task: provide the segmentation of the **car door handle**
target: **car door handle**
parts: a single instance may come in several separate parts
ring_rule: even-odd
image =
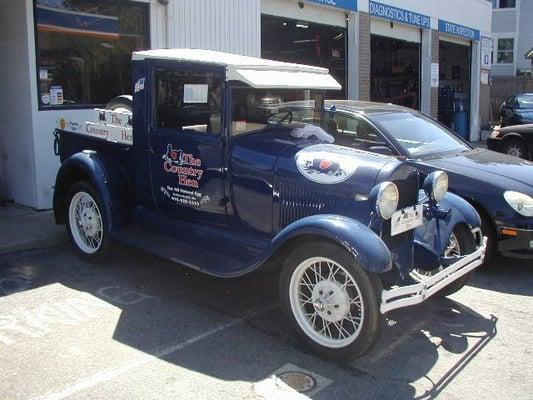
[[[151,146],[146,149],[146,150],[148,153],[155,154],[155,151],[154,150]]]

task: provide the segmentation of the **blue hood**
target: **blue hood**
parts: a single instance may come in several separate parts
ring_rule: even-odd
[[[471,179],[488,183],[494,186],[500,187],[503,190],[511,190],[520,191],[533,196],[533,163],[528,161],[503,154],[483,149],[474,149],[455,155],[421,161],[420,164],[425,164],[434,168],[444,170],[455,176],[455,179]],[[455,182],[449,184],[453,186]]]

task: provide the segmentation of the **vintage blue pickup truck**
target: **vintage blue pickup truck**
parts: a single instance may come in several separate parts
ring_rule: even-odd
[[[279,275],[279,300],[302,338],[313,350],[330,357],[357,357],[369,349],[378,335],[381,316],[391,310],[420,303],[433,295],[447,295],[463,287],[472,271],[484,261],[485,245],[479,231],[480,217],[468,203],[447,191],[448,177],[440,170],[425,176],[401,159],[338,146],[320,126],[325,91],[341,88],[325,69],[202,50],[172,49],[137,52],[132,55],[133,95],[116,98],[103,110],[95,109],[93,121],[60,120],[54,145],[62,163],[55,184],[54,207],[57,224],[66,224],[71,241],[81,256],[98,262],[116,240],[143,248],[157,255],[217,277],[237,277],[266,267]],[[290,112],[279,111],[280,103],[309,99],[315,102],[315,118],[304,122]]]

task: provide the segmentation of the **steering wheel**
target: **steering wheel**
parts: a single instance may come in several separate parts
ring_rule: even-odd
[[[288,123],[291,123],[293,119],[293,114],[289,109],[285,114],[277,123],[277,125],[279,125],[285,121],[288,117]]]

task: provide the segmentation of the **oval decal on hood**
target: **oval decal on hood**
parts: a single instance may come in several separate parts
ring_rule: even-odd
[[[306,148],[299,151],[295,156],[296,165],[300,173],[308,179],[314,182],[322,184],[335,184],[340,183],[348,179],[356,172],[358,165],[358,160],[355,153],[352,149],[328,144],[318,144]]]

